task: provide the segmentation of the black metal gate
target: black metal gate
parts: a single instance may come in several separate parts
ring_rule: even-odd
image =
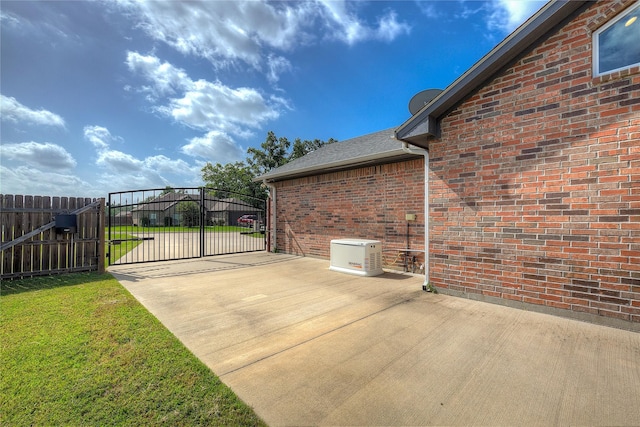
[[[107,248],[109,265],[195,258],[217,255],[266,250],[265,230],[266,224],[265,201],[251,196],[203,187],[193,188],[172,188],[139,190],[110,193],[107,202]]]

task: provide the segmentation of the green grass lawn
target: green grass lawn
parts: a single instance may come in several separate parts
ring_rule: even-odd
[[[107,274],[78,273],[71,275],[44,277],[3,282],[0,299],[0,345],[3,353],[0,368],[0,424],[9,426],[34,425],[168,425],[172,426],[211,425],[244,426],[265,425],[248,406],[241,401],[202,363],[191,353],[114,279]]]
[[[106,252],[109,252],[111,255],[111,259],[112,263],[113,263],[137,246],[143,241],[139,240],[131,240],[135,237],[132,235],[120,232],[113,232],[112,230],[111,239],[112,241],[122,240],[116,244],[116,242],[112,242],[107,248]],[[105,257],[105,267],[107,267],[109,262],[108,257]]]

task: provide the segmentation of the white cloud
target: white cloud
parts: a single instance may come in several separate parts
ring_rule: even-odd
[[[128,52],[126,63],[128,67],[131,71],[141,75],[145,78],[153,83],[153,87],[145,87],[145,91],[151,92],[155,97],[172,95],[180,91],[186,90],[192,83],[185,71],[175,67],[167,62],[161,62],[159,58],[149,55],[145,56],[135,52]]]
[[[23,166],[8,168],[4,166],[0,165],[0,192],[3,193],[35,195],[91,197],[104,197],[104,190],[97,189],[74,174],[38,170],[28,166]]]
[[[156,188],[160,188],[168,186],[175,186],[177,185],[159,174],[150,171],[146,171],[142,172],[132,172],[125,174],[115,174],[106,172],[102,173],[97,176],[97,183],[103,188],[112,190],[109,191],[127,191],[141,189]]]
[[[368,40],[379,40],[389,42],[403,34],[408,34],[410,31],[410,25],[403,23],[397,21],[397,15],[393,10],[389,10],[386,14],[378,18],[378,27],[373,27],[369,26],[361,20],[355,12],[350,11],[350,3],[343,0],[339,1],[333,0],[318,0],[324,9],[321,13],[327,32],[328,38],[335,38],[351,45]]]
[[[334,35],[337,38],[342,40],[348,44],[354,44],[367,38],[366,29],[357,18],[354,14],[350,14],[347,10],[347,5],[345,1],[319,0],[319,2],[324,8],[325,24],[327,27],[331,25],[338,26],[337,30]]]
[[[152,188],[169,185],[177,185],[173,180],[179,179],[178,184],[182,185],[186,179],[187,184],[199,185],[201,164],[192,165],[180,159],[172,159],[163,155],[150,156],[141,159],[122,151],[113,149],[110,145],[114,142],[123,143],[122,138],[113,135],[106,127],[92,125],[84,128],[84,138],[91,142],[96,149],[96,158],[95,163],[101,171],[97,177],[101,187],[110,191],[135,188]]]
[[[73,156],[62,147],[58,145],[49,143],[25,142],[14,144],[3,144],[0,148],[1,157],[16,162],[25,163],[33,167],[55,170],[60,170],[73,169],[77,164]]]
[[[377,27],[369,26],[358,17],[352,4],[342,0],[322,0],[299,2],[233,1],[144,1],[120,0],[118,4],[134,18],[150,37],[168,44],[183,54],[206,58],[216,67],[225,67],[241,61],[261,71],[273,51],[289,51],[300,45],[306,44],[314,40],[336,39],[351,45],[369,39],[389,41],[410,30],[409,25],[397,21],[397,17],[393,10],[378,18]],[[317,34],[319,29],[325,34]],[[268,68],[267,74],[274,69]]]
[[[547,1],[527,0],[493,0],[489,6],[489,16],[487,21],[487,25],[490,30],[497,30],[507,34],[513,31],[541,8]]]
[[[181,148],[182,153],[195,157],[201,157],[213,163],[219,163],[223,164],[241,160],[245,151],[238,147],[232,138],[228,135],[219,131],[211,131],[202,137],[198,137],[191,139],[189,143]]]
[[[25,106],[12,97],[0,95],[0,113],[2,120],[5,120],[19,124],[23,123],[31,125],[41,125],[59,127],[65,128],[65,122],[63,118],[58,115],[44,109],[34,110]]]
[[[307,12],[304,5],[294,8],[287,4],[274,5],[257,1],[235,1],[231,2],[209,1],[186,2],[174,1],[161,2],[155,1],[133,1],[123,0],[120,5],[134,14],[148,35],[169,45],[184,54],[206,58],[216,66],[224,66],[239,59],[258,68],[261,61],[261,51],[265,45],[273,48],[286,49],[290,48],[299,32],[300,23]]]
[[[18,26],[20,22],[19,20],[14,14],[8,13],[2,10],[0,10],[0,21],[3,25],[7,26],[16,27]]]
[[[65,148],[52,143],[27,142],[15,144],[1,144],[0,149],[1,161],[0,168],[0,193],[39,195],[38,194],[93,197],[104,197],[107,192],[135,188],[152,188],[172,185],[201,186],[200,171],[204,162],[196,161],[191,164],[181,159],[172,159],[163,155],[158,155],[140,158],[112,147],[114,143],[123,144],[122,138],[114,135],[105,127],[92,125],[84,127],[84,138],[92,144],[96,151],[93,176],[91,184],[74,174],[77,162]],[[12,167],[6,167],[9,162]]]
[[[85,139],[92,143],[96,149],[100,150],[107,150],[112,142],[121,141],[121,139],[116,137],[112,136],[108,129],[101,126],[91,125],[93,126],[85,126],[84,131],[84,135]]]
[[[138,173],[142,171],[144,167],[144,163],[142,161],[135,158],[131,155],[115,150],[105,150],[98,153],[98,157],[96,163],[99,166],[107,169],[111,172],[121,175],[128,175]]]
[[[210,82],[198,79],[193,85],[191,89],[186,92],[182,98],[173,98],[169,105],[159,110],[164,112],[178,121],[195,128],[207,130],[213,129],[235,133],[242,133],[235,128],[239,126],[258,128],[268,121],[277,119],[280,114],[279,110],[280,104],[277,98],[265,98],[257,90],[250,88],[230,88],[218,82]]]
[[[129,176],[141,172],[144,168],[144,163],[131,155],[111,148],[111,143],[117,141],[121,141],[121,139],[112,135],[106,127],[94,125],[84,127],[84,137],[95,147],[97,152],[96,165],[118,176]]]
[[[267,73],[267,78],[270,83],[275,84],[279,81],[280,75],[287,71],[290,71],[292,68],[290,61],[283,57],[274,55],[270,55],[267,59],[268,72]]]
[[[193,166],[181,159],[171,159],[162,155],[161,155],[144,158],[144,163],[145,167],[158,171],[160,173],[167,173],[188,176],[199,173],[201,168],[198,166]]]
[[[405,23],[401,23],[397,21],[397,14],[392,11],[380,19],[378,27],[376,30],[375,38],[381,40],[389,42],[393,41],[396,38],[404,33],[408,34],[410,31],[410,27]]]
[[[420,0],[415,0],[415,3],[423,15],[424,15],[428,18],[433,18],[431,19],[440,18],[441,14],[436,8],[435,3],[422,1]]]
[[[3,9],[0,13],[0,22],[2,23],[3,31],[10,31],[13,36],[39,40],[39,42],[53,47],[57,47],[62,43],[80,43],[82,40],[74,35],[73,27],[67,15],[55,11],[46,7],[30,8],[16,7],[8,2],[2,2]]]
[[[126,63],[131,71],[140,73],[151,85],[140,89],[155,94],[151,100],[160,103],[153,108],[160,113],[190,127],[207,131],[215,130],[246,137],[249,128],[258,128],[268,121],[277,119],[282,109],[288,107],[285,100],[274,96],[266,97],[256,89],[244,87],[230,88],[218,81],[210,82],[202,79],[194,81],[181,69],[150,55],[145,56],[135,52],[128,52]],[[173,95],[157,100],[156,95]]]

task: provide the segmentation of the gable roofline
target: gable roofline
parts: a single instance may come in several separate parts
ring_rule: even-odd
[[[205,199],[204,203],[205,207],[208,212],[223,212],[228,211],[241,212],[255,211],[259,209],[240,199],[231,197],[233,198],[215,199]]]
[[[426,105],[398,128],[395,132],[396,139],[424,148],[428,148],[428,138],[439,136],[439,122],[441,118],[489,79],[515,59],[584,5],[594,0],[552,0],[546,4],[535,14],[519,27]]]
[[[380,131],[325,145],[318,149],[255,178],[253,182],[271,182],[302,177],[384,163],[388,163],[415,158],[420,156],[406,153],[394,139],[394,128]]]
[[[178,192],[170,192],[158,196],[153,199],[142,202],[132,209],[132,212],[145,211],[165,211],[171,208],[180,202],[187,200],[188,201],[198,201],[192,195]]]
[[[183,202],[190,202],[199,203],[200,199],[198,195],[192,194],[180,193],[176,192],[172,192],[158,196],[155,198],[138,204],[131,212],[165,212]],[[248,212],[258,210],[250,204],[238,198],[231,197],[222,199],[205,199],[204,205],[207,212],[244,211]]]

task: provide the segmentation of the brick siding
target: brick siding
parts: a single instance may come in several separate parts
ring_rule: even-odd
[[[504,299],[635,322],[640,322],[640,67],[596,78],[592,77],[591,34],[633,1],[604,1],[590,6],[454,109],[441,122],[441,138],[430,142],[431,220],[431,283],[441,289]]]
[[[424,159],[420,157],[413,160],[365,167],[284,181],[275,183],[277,190],[277,221],[276,246],[278,250],[287,253],[326,258],[330,257],[330,243],[331,239],[350,238],[382,240],[385,259],[388,267],[400,267],[401,261],[391,249],[406,248],[407,223],[405,214],[416,214],[416,221],[411,222],[409,230],[409,248],[424,249]],[[424,257],[420,253],[417,262],[422,264]]]

